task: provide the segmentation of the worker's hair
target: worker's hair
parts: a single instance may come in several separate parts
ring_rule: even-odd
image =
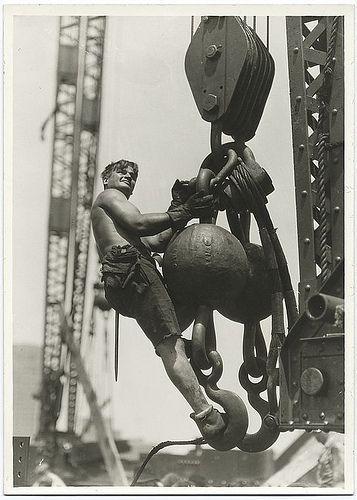
[[[105,168],[101,174],[101,176],[103,183],[108,180],[112,173],[115,172],[124,172],[130,167],[132,168],[136,177],[137,177],[138,173],[138,165],[135,163],[127,160],[121,159],[121,160],[114,162],[109,163]]]

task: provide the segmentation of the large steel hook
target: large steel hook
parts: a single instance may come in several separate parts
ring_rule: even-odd
[[[212,367],[207,355],[208,352],[216,350],[216,342],[212,308],[206,305],[202,305],[198,307],[194,324],[193,329],[191,347],[192,355],[192,359],[195,365],[201,370],[207,370]]]
[[[192,355],[191,362],[199,382],[205,389],[207,396],[222,407],[225,412],[223,416],[226,422],[226,428],[214,439],[207,441],[214,449],[224,451],[234,448],[238,441],[242,440],[246,433],[248,426],[248,414],[244,403],[240,397],[232,392],[218,388],[217,383],[222,374],[223,368],[222,358],[216,350],[216,343],[212,308],[206,305],[200,305],[197,311],[192,338]],[[226,163],[220,167],[224,157],[220,142],[215,144],[211,154],[206,157],[201,166],[196,181],[196,192],[211,193],[220,186],[238,164],[238,155],[233,149],[229,149],[226,154]],[[200,223],[215,223],[216,216],[210,216],[200,219]],[[206,376],[201,372],[212,367],[211,375]]]
[[[217,403],[224,409],[225,413],[222,415],[227,425],[223,432],[219,434],[216,438],[206,441],[213,448],[220,451],[227,451],[237,446],[237,443],[242,441],[247,432],[248,424],[248,413],[245,405],[243,401],[238,395],[231,391],[221,389],[217,386],[217,382],[222,375],[223,367],[222,359],[217,351],[211,351],[208,356],[212,366],[212,371],[210,375],[206,376],[193,365],[195,372],[200,384],[204,387],[207,395],[211,400]]]
[[[270,447],[277,439],[280,433],[276,419],[273,415],[269,414],[269,402],[265,401],[259,394],[267,388],[268,375],[266,371],[266,361],[260,358],[256,358],[256,362],[260,370],[264,373],[262,378],[258,383],[253,383],[249,380],[247,367],[244,362],[239,371],[239,380],[243,388],[247,391],[249,403],[259,414],[261,418],[261,425],[258,431],[255,433],[245,435],[242,440],[237,443],[237,447],[243,451],[248,452],[258,452],[263,451]]]

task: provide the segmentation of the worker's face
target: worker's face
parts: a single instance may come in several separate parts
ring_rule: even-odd
[[[116,189],[120,191],[128,198],[130,197],[134,189],[136,182],[137,176],[132,167],[128,167],[121,171],[112,173],[108,180],[107,188],[112,188]]]

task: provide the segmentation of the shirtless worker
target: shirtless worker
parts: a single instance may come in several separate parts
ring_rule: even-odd
[[[134,318],[153,345],[156,352],[161,358],[169,378],[182,394],[193,410],[191,417],[197,424],[203,437],[208,440],[216,436],[225,429],[225,424],[221,414],[207,402],[188,359],[174,307],[151,255],[152,251],[160,252],[164,251],[172,235],[176,230],[184,227],[188,221],[213,209],[213,196],[199,193],[188,196],[184,183],[177,180],[172,189],[173,199],[168,212],[142,214],[129,200],[135,186],[138,174],[137,164],[127,160],[120,160],[109,164],[101,174],[104,187],[104,191],[99,194],[93,205],[91,214],[93,231],[102,265],[101,271],[107,300],[113,309],[125,316]]]

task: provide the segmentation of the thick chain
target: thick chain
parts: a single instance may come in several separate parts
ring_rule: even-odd
[[[285,257],[271,220],[259,187],[251,177],[244,163],[240,159],[232,169],[235,151],[229,150],[230,156],[225,166],[221,168],[213,163],[223,160],[219,156],[220,141],[214,136],[220,132],[212,130],[212,144],[215,148],[214,154],[202,163],[195,187],[208,193],[213,189],[217,195],[219,190],[227,185],[226,176],[239,196],[240,209],[239,214],[234,206],[226,206],[228,219],[232,232],[244,243],[249,242],[249,228],[250,214],[253,214],[257,222],[272,284],[272,326],[271,339],[268,352],[259,323],[246,324],[244,329],[243,350],[243,363],[239,371],[239,380],[243,388],[247,391],[249,404],[260,414],[262,424],[255,434],[247,434],[248,417],[244,402],[233,392],[221,389],[217,386],[223,371],[223,361],[216,348],[216,339],[212,309],[202,304],[198,309],[194,326],[191,347],[191,363],[199,382],[204,388],[207,396],[224,407],[228,424],[225,435],[218,442],[208,443],[217,449],[231,449],[233,444],[245,451],[252,452],[263,451],[275,442],[279,434],[276,415],[278,410],[278,400],[277,396],[278,376],[277,364],[280,347],[285,337],[283,300],[286,304],[289,327],[297,320],[297,306]],[[215,223],[215,217],[201,222]],[[266,390],[267,400],[261,396]],[[211,370],[209,375],[204,374],[205,370]],[[253,382],[250,378],[261,379]]]
[[[277,438],[279,434],[276,415],[278,408],[277,390],[278,382],[278,372],[277,365],[279,350],[285,337],[283,300],[285,299],[287,310],[289,328],[291,328],[298,316],[298,311],[285,256],[274,228],[259,188],[250,176],[245,164],[241,161],[230,177],[231,182],[239,194],[240,202],[248,211],[253,213],[260,229],[261,241],[267,259],[273,291],[272,296],[272,327],[271,338],[268,355],[262,356],[262,341],[265,345],[264,338],[260,335],[256,335],[258,327],[261,335],[260,325],[245,325],[245,332],[243,344],[244,361],[239,373],[239,379],[242,386],[247,391],[250,404],[259,414],[261,418],[261,426],[257,433],[248,435],[237,445],[241,449],[247,451],[260,451],[269,447]],[[246,241],[248,237],[239,226],[239,220],[231,207],[229,211],[228,219],[231,228],[239,229],[239,233],[244,235]],[[249,377],[261,377],[260,382],[252,382]],[[263,391],[267,391],[267,401],[260,396]]]
[[[246,433],[248,425],[248,416],[246,408],[243,401],[235,393],[221,389],[217,385],[223,373],[223,362],[221,356],[216,350],[216,342],[213,318],[213,310],[208,306],[203,305],[199,307],[194,326],[191,344],[191,363],[200,384],[205,390],[208,397],[223,407],[225,411],[224,417],[227,421],[226,427],[223,433],[217,438],[211,441],[207,441],[213,448],[223,451],[228,450],[236,446],[238,442],[242,440]],[[207,375],[202,372],[207,369],[211,369],[211,373]]]
[[[225,411],[226,427],[223,433],[218,438],[207,442],[213,447],[219,450],[228,450],[236,446],[237,442],[242,440],[246,433],[248,425],[248,414],[244,403],[240,397],[233,392],[220,389],[217,384],[222,376],[223,368],[222,358],[216,349],[216,338],[213,315],[213,311],[208,305],[200,305],[197,310],[193,331],[191,346],[191,363],[198,379],[199,383],[203,386],[208,397],[223,407]],[[203,163],[198,174],[196,184],[196,190],[207,194],[213,191],[217,192],[224,182],[226,178],[236,166],[238,159],[234,150],[228,150],[226,157],[226,163],[222,165],[224,158],[221,148],[221,130],[219,125],[212,128],[211,141],[212,153]],[[200,223],[215,223],[216,216],[200,219]],[[205,375],[202,371],[211,369],[210,375]]]

